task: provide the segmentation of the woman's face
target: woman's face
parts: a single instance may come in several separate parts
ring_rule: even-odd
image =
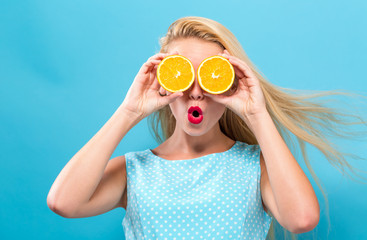
[[[225,106],[210,99],[210,98],[203,95],[204,90],[202,90],[198,82],[196,74],[195,73],[195,81],[189,89],[183,92],[183,96],[176,99],[173,103],[169,104],[172,112],[176,120],[176,130],[180,128],[188,134],[192,136],[199,136],[205,134],[215,126],[225,111]],[[194,38],[190,38],[186,39],[179,39],[172,42],[169,46],[168,53],[176,51],[181,55],[189,59],[192,63],[196,72],[198,67],[203,60],[214,55],[221,53],[223,53],[223,49],[216,43]],[[201,117],[196,118],[197,114],[196,112],[190,116],[188,110],[193,106],[198,106],[202,111],[202,119],[200,123],[197,123]]]

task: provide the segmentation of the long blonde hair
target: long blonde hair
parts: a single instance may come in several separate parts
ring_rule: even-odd
[[[362,124],[367,126],[366,121],[357,115],[351,114],[326,106],[325,102],[312,100],[319,97],[335,95],[355,96],[359,94],[336,91],[314,91],[308,93],[298,90],[284,88],[271,84],[250,60],[238,41],[228,29],[221,24],[213,20],[201,17],[184,17],[171,24],[166,35],[160,39],[161,52],[167,52],[170,43],[176,39],[193,37],[216,43],[233,55],[247,63],[259,80],[265,97],[267,109],[281,135],[291,151],[297,150],[295,144],[298,142],[305,163],[312,176],[320,189],[325,199],[329,226],[330,230],[330,222],[327,198],[318,178],[311,166],[305,150],[306,142],[313,145],[323,153],[331,165],[339,169],[344,175],[346,166],[356,175],[356,171],[364,172],[355,168],[347,162],[345,155],[355,158],[362,159],[356,155],[343,153],[326,138],[334,136],[351,138],[359,136],[365,136],[366,132],[346,131],[344,126]],[[227,108],[219,121],[221,131],[232,140],[244,142],[248,144],[258,144],[257,139],[242,119],[229,109]],[[161,143],[170,137],[174,132],[176,121],[172,114],[169,105],[149,115],[148,121],[153,132],[153,136],[157,142]],[[275,226],[276,219],[272,216],[273,220],[269,231],[268,238],[275,239],[276,228],[282,229],[285,237],[289,234],[292,239],[297,239],[296,235],[289,232],[278,223]],[[354,123],[340,117],[351,117],[359,120]],[[292,139],[293,134],[297,140]]]

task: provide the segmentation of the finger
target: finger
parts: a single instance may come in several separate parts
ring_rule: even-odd
[[[168,57],[168,53],[158,53],[154,55],[149,58],[148,60],[155,60],[160,59],[160,60],[166,57],[167,55]]]
[[[226,106],[227,100],[227,96],[222,95],[212,94],[205,92],[204,91],[203,95],[208,97],[214,101],[222,104]]]
[[[243,63],[244,63],[244,62],[236,57],[229,54],[227,50],[224,50],[224,53],[220,54],[225,58],[227,58],[229,62],[233,65],[232,62],[233,60],[236,64],[234,65],[237,66],[237,67]],[[241,68],[239,69],[243,71],[243,69]],[[241,78],[244,76],[239,77]],[[247,66],[246,64],[245,67]]]
[[[155,65],[152,72],[154,73],[154,78],[157,80],[157,73],[158,65]],[[155,81],[157,82],[159,81]]]
[[[170,55],[167,53],[159,53],[157,54],[156,54],[150,57],[147,61],[157,61],[155,60],[161,61],[166,57]]]
[[[232,56],[231,56],[228,58],[231,64],[239,68],[242,72],[247,78],[251,78],[255,77],[251,70],[243,61],[236,58]]]
[[[158,81],[156,76],[156,72],[154,71],[153,70],[150,74],[149,82],[150,88],[151,88],[157,91],[160,89],[160,85]]]
[[[166,95],[166,90],[161,86],[160,85],[159,90],[160,95]]]
[[[153,56],[154,57],[157,59],[163,59],[168,56],[178,54],[178,51],[176,50],[174,51],[169,52],[167,53],[159,53]]]
[[[169,55],[178,55],[179,54],[178,50],[175,50],[171,52],[170,51]]]
[[[218,54],[219,55],[221,56],[226,55],[231,56],[231,55],[225,48],[223,51]]]
[[[173,92],[169,92],[171,91],[166,90],[166,95],[169,96],[173,94],[175,93]]]
[[[152,83],[152,88],[159,91],[161,87],[161,86],[158,81],[156,77],[156,75],[154,72],[151,77],[153,82]],[[162,90],[161,93],[163,92]]]
[[[177,49],[176,51],[168,53],[159,53],[149,58],[148,61],[154,60],[158,60],[160,61],[164,59],[166,57],[172,55],[178,54],[178,53]]]
[[[245,77],[245,75],[237,66],[232,66],[234,67],[235,75],[239,78],[237,79],[241,79]]]
[[[173,93],[164,97],[162,97],[163,99],[164,102],[165,100],[165,104],[168,104],[174,101],[178,98],[183,96],[183,92],[176,92],[174,93]]]
[[[148,62],[153,62],[157,65],[166,57],[170,55],[177,54],[178,54],[178,51],[174,51],[173,53],[161,53],[155,54],[155,55],[150,57],[147,61]],[[146,74],[146,70],[145,68],[145,72]]]
[[[143,73],[147,74],[147,73],[152,71],[156,65],[157,65],[162,61],[158,60],[148,60],[143,66],[143,70],[142,68]]]
[[[251,69],[246,62],[234,56],[226,54],[223,54],[225,58],[226,57],[231,63],[231,61],[235,62],[237,66],[243,66],[241,67],[245,68],[246,72],[248,72],[250,74],[252,73]],[[244,69],[239,68],[242,70]],[[251,76],[246,76],[249,77]]]
[[[239,66],[240,72],[238,72],[239,82],[242,82],[245,87],[249,88],[257,85],[258,87],[260,84],[258,78],[253,74],[251,70],[246,68],[243,66]],[[244,77],[241,77],[242,76]]]
[[[239,69],[237,65],[232,64],[230,58],[231,56],[227,54],[228,53],[229,52],[225,50],[227,52],[227,53],[222,53],[217,55],[219,55],[229,60],[233,67],[235,72],[235,75],[240,79],[244,77],[245,77],[245,75],[241,69]]]
[[[151,64],[149,68],[147,70],[146,74],[149,74],[149,77],[148,84],[151,85],[152,88],[158,90],[159,86],[159,84],[156,77],[157,74],[156,70],[158,66],[158,64],[162,61],[158,60],[150,60]]]
[[[148,73],[150,68],[151,68],[152,63],[148,61],[144,63],[141,68],[140,71],[141,72],[145,74],[146,74]]]

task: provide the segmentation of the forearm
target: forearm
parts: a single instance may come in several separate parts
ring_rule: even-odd
[[[294,222],[300,219],[306,221],[314,216],[314,212],[319,212],[319,206],[318,201],[312,186],[307,177],[282,138],[268,112],[264,112],[247,120],[260,146],[266,166],[270,184],[272,189],[278,210],[281,217],[287,222]]]
[[[132,127],[138,123],[140,119],[136,116],[128,114],[121,105],[112,116],[98,132],[73,156],[60,173],[54,182],[50,190],[47,198],[47,202],[56,208],[63,209],[66,211],[73,211],[73,209],[87,202],[93,194],[97,187],[104,173],[105,168],[111,156],[122,139]]]

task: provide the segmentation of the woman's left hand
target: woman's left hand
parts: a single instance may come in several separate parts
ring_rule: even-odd
[[[229,95],[228,93],[231,89],[225,93],[217,95],[212,94],[204,92],[204,95],[210,97],[214,101],[223,104],[234,112],[242,118],[248,118],[266,112],[266,108],[265,99],[258,79],[247,64],[243,61],[236,57],[229,54],[228,50],[224,50],[224,53],[217,55],[227,58],[234,68],[235,74],[238,79],[238,84],[237,88],[234,93]]]

